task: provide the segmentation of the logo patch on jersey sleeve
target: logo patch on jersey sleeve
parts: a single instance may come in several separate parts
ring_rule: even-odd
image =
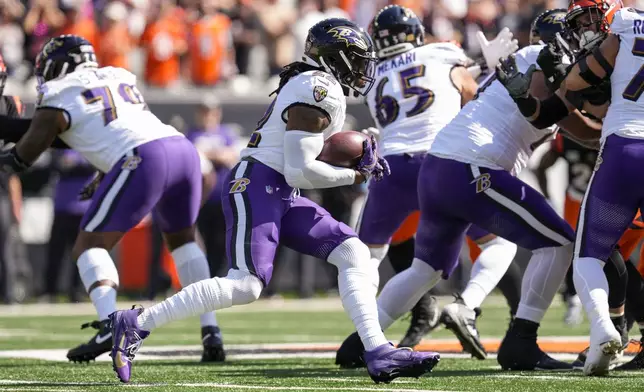
[[[315,86],[313,92],[313,96],[316,102],[320,102],[326,98],[328,94],[328,89],[322,86]]]

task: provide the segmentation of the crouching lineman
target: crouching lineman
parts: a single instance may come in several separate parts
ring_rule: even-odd
[[[14,148],[0,154],[0,166],[5,172],[16,173],[26,170],[58,138],[80,153],[95,167],[106,175],[96,190],[89,209],[82,219],[81,228],[73,250],[82,281],[99,315],[98,332],[89,342],[70,350],[67,357],[73,361],[89,361],[110,350],[112,339],[108,316],[116,310],[116,292],[119,281],[117,269],[108,253],[125,234],[154,209],[177,268],[180,281],[183,286],[210,277],[207,260],[195,240],[195,223],[201,201],[202,181],[199,155],[190,142],[172,127],[164,124],[150,112],[136,86],[136,77],[125,69],[109,67],[98,68],[93,46],[80,36],[65,35],[50,39],[43,47],[37,58],[36,73],[39,83],[39,98],[33,119],[19,120],[0,116],[0,129],[12,129],[13,134],[24,133]],[[202,312],[201,321],[204,346],[203,360],[208,361],[224,359],[214,312]]]
[[[119,311],[111,315],[115,345],[112,350],[113,366],[122,382],[130,379],[132,359],[142,342],[152,330],[171,321],[186,318],[205,311],[254,302],[271,278],[276,247],[281,243],[302,253],[326,260],[338,267],[339,289],[344,308],[354,323],[366,350],[364,355],[369,374],[374,381],[388,381],[397,377],[416,377],[432,369],[439,360],[438,354],[416,352],[406,349],[396,349],[387,341],[380,328],[375,300],[377,268],[370,260],[369,249],[348,226],[337,221],[312,201],[299,195],[298,189],[328,188],[364,182],[369,177],[379,180],[389,173],[387,162],[377,155],[375,142],[365,142],[362,158],[355,170],[336,167],[316,160],[323,147],[325,137],[340,130],[345,118],[345,94],[366,95],[373,85],[375,55],[371,38],[354,23],[344,19],[327,19],[316,24],[309,31],[302,61],[290,64],[282,73],[277,94],[242,153],[242,160],[230,173],[222,198],[227,228],[227,250],[232,267],[226,277],[204,280],[189,286],[165,301],[146,309]]]

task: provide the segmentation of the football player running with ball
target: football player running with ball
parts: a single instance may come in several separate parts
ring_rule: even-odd
[[[373,85],[375,54],[371,38],[354,23],[344,19],[327,19],[316,24],[309,31],[302,60],[291,64],[282,72],[277,94],[252,136],[239,164],[231,172],[222,198],[227,228],[227,251],[232,267],[226,277],[208,279],[186,287],[172,297],[150,308],[119,311],[112,315],[114,340],[112,355],[114,369],[124,383],[130,379],[132,361],[143,340],[154,329],[171,321],[190,317],[206,311],[250,303],[258,299],[263,288],[271,279],[275,252],[279,242],[300,252],[326,260],[338,268],[339,291],[344,308],[354,323],[366,350],[364,355],[369,374],[374,381],[388,381],[398,377],[416,377],[432,369],[439,359],[438,354],[415,352],[408,349],[396,349],[387,340],[381,331],[375,297],[377,290],[377,266],[371,262],[369,249],[348,226],[333,219],[327,212],[310,200],[299,195],[299,188],[309,189],[335,187],[365,182],[369,177],[378,180],[389,173],[386,161],[377,155],[375,141],[366,140],[363,145],[363,154],[356,168],[341,168],[316,160],[323,148],[325,138],[340,130],[345,120],[346,96],[352,93],[357,96],[366,95]]]

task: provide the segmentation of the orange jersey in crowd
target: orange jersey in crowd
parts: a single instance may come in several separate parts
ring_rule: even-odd
[[[171,84],[179,79],[180,75],[180,65],[179,54],[176,53],[177,46],[185,44],[185,35],[184,24],[174,15],[169,16],[158,20],[148,24],[141,38],[141,45],[146,49],[145,80],[150,84],[163,87]]]
[[[231,38],[231,22],[229,18],[223,14],[219,14],[211,17],[201,18],[193,24],[190,34],[189,48],[191,67],[191,76],[192,80],[195,84],[206,85],[212,85],[216,83],[221,79],[223,66],[229,61],[228,54],[232,45]]]
[[[132,49],[133,45],[132,38],[129,33],[127,25],[123,23],[120,23],[100,33],[100,45],[98,50],[96,50],[99,63],[102,66],[111,66],[129,69],[128,56]]]

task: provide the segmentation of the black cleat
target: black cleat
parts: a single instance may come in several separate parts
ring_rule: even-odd
[[[412,316],[410,325],[403,339],[399,342],[398,347],[407,347],[412,348],[416,346],[422,339],[426,335],[436,328],[439,324],[440,314],[437,299],[426,293],[413,308],[411,312]]]
[[[82,344],[68,351],[67,357],[70,361],[82,363],[91,361],[101,355],[110,351],[112,347],[112,338],[110,321],[109,319],[101,321],[95,321],[81,325],[81,330],[90,327],[98,330],[95,336],[90,339],[89,342]]]
[[[469,353],[474,357],[480,360],[486,359],[487,353],[480,340],[479,332],[476,327],[476,320],[481,314],[480,309],[472,310],[466,306],[460,297],[457,297],[456,301],[445,306],[441,315],[441,321],[447,329],[451,330],[455,334],[459,341],[465,352]]]
[[[225,361],[225,353],[223,345],[222,335],[219,327],[215,326],[209,326],[205,327],[202,327],[201,331],[203,348],[203,352],[201,362],[221,362]]]
[[[640,346],[639,351],[635,356],[635,357],[628,362],[616,367],[614,370],[617,371],[624,371],[639,370],[644,369],[644,336],[639,342]]]
[[[365,349],[363,344],[357,332],[354,332],[345,339],[336,354],[336,359],[335,363],[341,367],[339,368],[350,369],[361,368],[366,366],[363,356]]]
[[[511,324],[500,346],[497,357],[497,361],[503,370],[533,371],[534,370],[572,370],[573,368],[571,364],[554,359],[541,350],[537,343],[537,332],[538,324],[527,320],[516,318]]]

